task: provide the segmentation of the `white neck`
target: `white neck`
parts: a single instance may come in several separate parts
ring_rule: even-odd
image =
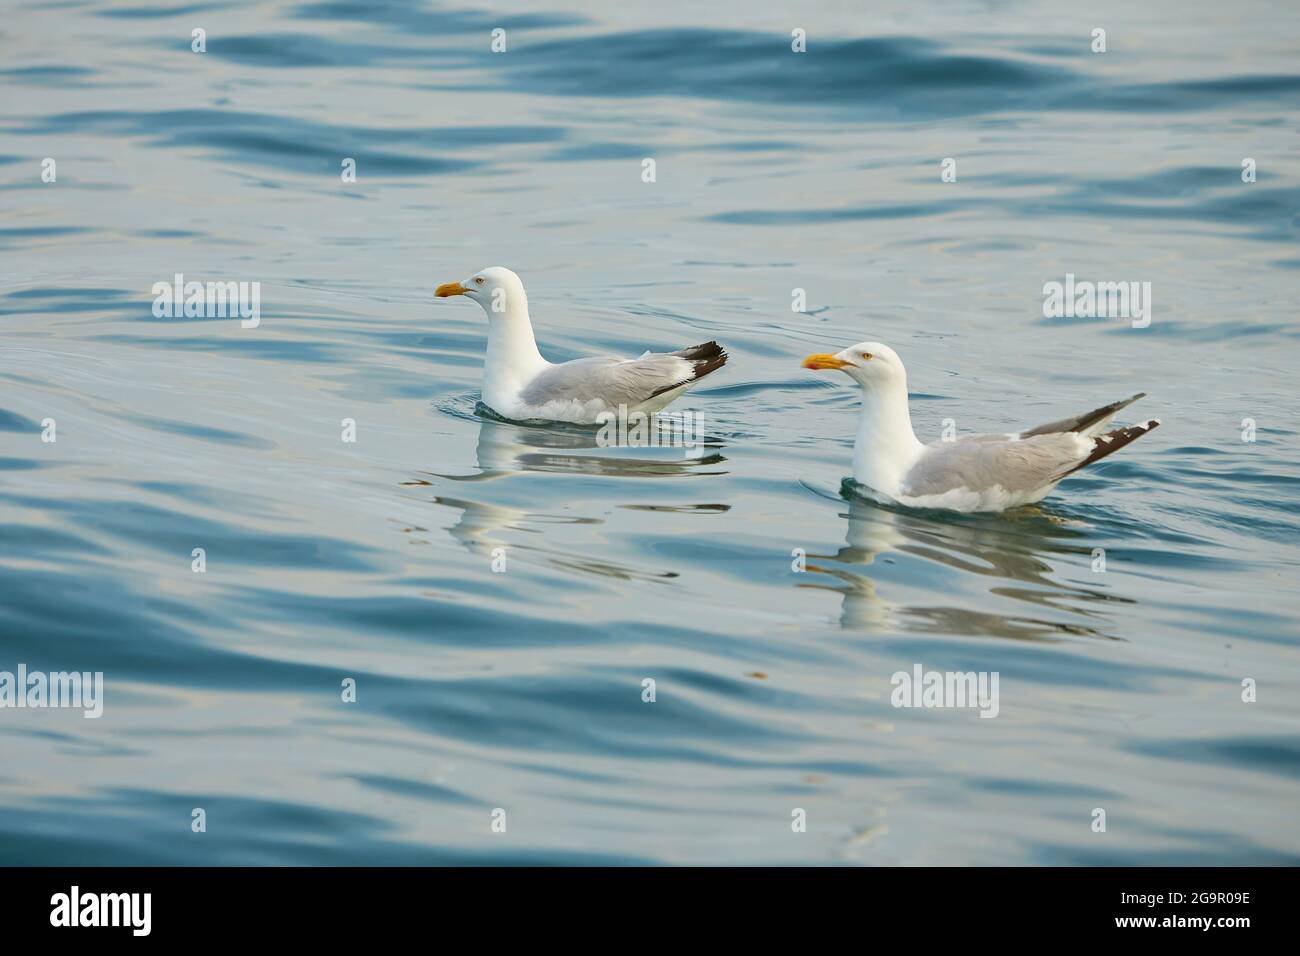
[[[872,389],[863,388],[863,406],[855,443],[853,470],[855,480],[891,497],[898,497],[902,478],[921,455],[924,447],[915,436],[911,425],[906,382],[904,378]]]
[[[508,298],[505,312],[492,312],[490,301],[483,306],[489,321],[483,399],[492,408],[501,409],[510,404],[521,389],[529,383],[548,364],[538,351],[531,323],[526,299],[521,290]]]

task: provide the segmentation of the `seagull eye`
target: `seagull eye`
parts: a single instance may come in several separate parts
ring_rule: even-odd
[[[862,359],[869,360],[873,358],[872,354],[868,352],[861,352],[860,355]]]
[[[480,285],[480,286],[484,284],[485,279],[480,276],[474,280],[476,284]]]

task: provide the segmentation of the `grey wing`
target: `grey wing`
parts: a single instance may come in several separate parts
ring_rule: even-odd
[[[958,488],[978,492],[1000,487],[1009,492],[1035,491],[1053,483],[1084,462],[1095,447],[1094,439],[1075,433],[1066,432],[1040,435],[1020,440],[1003,436],[983,435],[953,442],[939,442],[927,445],[921,457],[903,478],[901,491],[911,497],[939,495]]]
[[[622,405],[635,407],[662,391],[689,379],[692,366],[683,359],[669,355],[652,355],[634,360],[622,360],[611,358],[595,358],[581,359],[553,366],[536,377],[521,394],[522,401],[539,408],[551,402],[602,400],[612,408]]]
[[[1056,421],[1020,433],[1020,438],[1028,438],[1040,435],[1057,433],[1074,432],[1090,435],[1096,435],[1113,419],[1117,412],[1144,397],[1146,393],[1138,393],[1129,398],[1109,404],[1080,415]]]
[[[726,363],[727,353],[713,342],[672,353],[647,353],[636,359],[621,359],[610,357],[585,358],[554,365],[536,377],[521,394],[522,400],[530,405],[542,406],[551,401],[589,401],[594,398],[601,399],[613,408],[619,405],[636,406],[674,388],[691,383]]]

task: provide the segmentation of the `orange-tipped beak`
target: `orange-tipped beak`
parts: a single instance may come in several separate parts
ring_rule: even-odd
[[[468,290],[458,282],[450,282],[438,286],[435,291],[436,297],[442,298],[465,294]]]
[[[853,363],[845,361],[829,354],[815,354],[807,357],[802,363],[802,367],[813,370],[842,369],[846,367],[853,367]]]

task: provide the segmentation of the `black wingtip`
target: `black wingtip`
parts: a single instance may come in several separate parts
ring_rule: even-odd
[[[1152,419],[1140,424],[1118,428],[1095,437],[1093,450],[1087,458],[1071,469],[1071,473],[1107,457],[1143,435],[1157,428],[1161,423],[1159,419]]]
[[[674,353],[692,363],[694,367],[693,381],[700,379],[726,364],[729,356],[725,349],[720,346],[716,341],[710,341],[705,343],[680,350]]]
[[[729,354],[714,340],[670,353],[691,363],[692,369],[690,377],[681,381],[663,387],[650,394],[654,397],[701,379],[725,365]]]

